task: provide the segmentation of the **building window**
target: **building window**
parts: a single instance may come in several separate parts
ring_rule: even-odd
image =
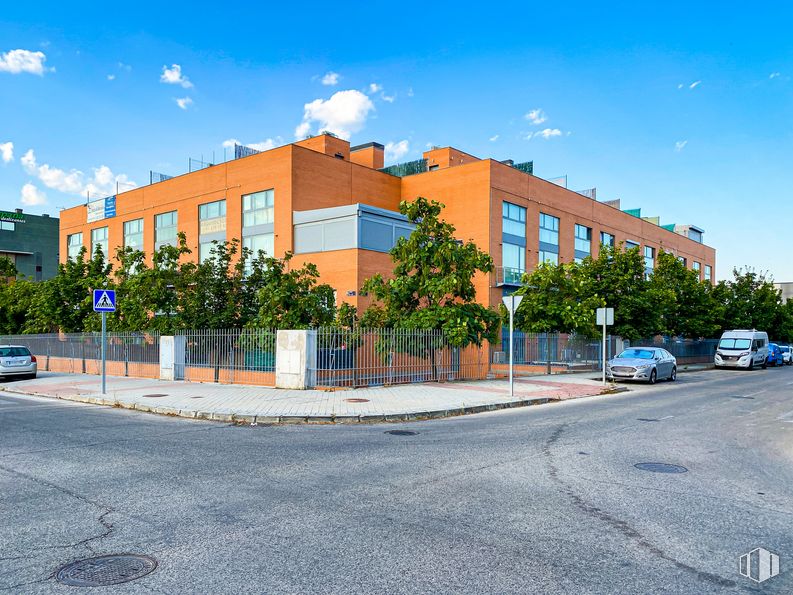
[[[220,243],[225,242],[226,222],[226,199],[199,205],[199,262],[203,262],[210,258],[214,240]]]
[[[176,246],[177,236],[177,221],[178,223],[177,211],[172,211],[166,213],[155,215],[155,250],[164,245]]]
[[[644,253],[645,269],[650,271],[654,268],[655,260],[655,249],[650,246],[644,246]]]
[[[526,268],[526,208],[506,202],[502,202],[502,254],[503,278],[505,283],[518,284]]]
[[[274,192],[273,189],[242,196],[243,214],[243,227],[250,227],[274,222]]]
[[[711,282],[712,278],[712,267],[709,265],[705,265],[704,268],[704,280],[710,282]]]
[[[636,242],[630,240],[626,240],[625,245],[625,247],[626,251],[632,249],[639,248],[640,244]]]
[[[687,260],[685,257],[679,256],[677,257],[678,261],[682,263],[684,267],[687,267]]]
[[[71,260],[77,260],[81,251],[83,247],[83,233],[75,233],[67,236],[67,258]]]
[[[129,247],[135,250],[142,250],[143,246],[143,219],[138,219],[125,222],[123,228],[124,236],[124,246]]]
[[[613,247],[615,246],[615,236],[606,232],[600,232],[600,242],[602,246],[606,246]]]
[[[554,264],[558,264],[558,252],[552,252],[540,250],[538,260],[540,264],[544,262],[548,262]]]
[[[107,262],[109,257],[108,250],[108,227],[103,227],[91,230],[91,259],[95,254],[97,246],[101,246],[105,261]]]
[[[502,262],[504,269],[504,280],[506,283],[515,284],[519,283],[522,276],[526,269],[526,252],[525,247],[507,243],[502,243]]]
[[[526,208],[515,205],[504,201],[502,204],[502,232],[508,234],[525,239],[526,235]]]
[[[696,271],[698,276],[699,278],[700,276],[701,263],[695,261],[692,265],[692,270]]]
[[[245,270],[246,274],[250,274],[251,271],[250,262],[259,256],[259,252],[262,251],[268,256],[272,257],[274,254],[274,233],[267,233],[243,238],[243,247],[251,251],[251,255],[247,260]]]
[[[575,262],[579,263],[583,261],[583,259],[591,255],[591,245],[592,229],[584,225],[576,224],[575,227],[575,238],[574,242],[575,256]]]
[[[702,243],[703,239],[703,235],[701,231],[689,227],[688,234],[688,238],[696,242]]]
[[[0,230],[5,231],[15,231],[15,222],[4,221],[0,221]]]
[[[558,263],[559,243],[559,218],[542,213],[539,213],[539,263],[546,262]]]

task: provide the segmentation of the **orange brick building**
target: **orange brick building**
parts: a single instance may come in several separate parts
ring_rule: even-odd
[[[359,292],[364,280],[377,272],[387,273],[393,268],[388,252],[400,235],[410,234],[411,227],[398,212],[399,202],[422,196],[445,203],[443,217],[454,225],[461,240],[471,239],[493,256],[496,272],[476,278],[477,296],[487,306],[497,306],[505,292],[515,289],[523,271],[532,269],[542,258],[562,263],[597,255],[602,242],[640,246],[650,271],[660,250],[672,252],[707,280],[713,280],[716,250],[701,243],[702,230],[694,226],[659,226],[655,220],[644,219],[532,175],[524,165],[479,158],[449,147],[425,151],[423,160],[384,169],[384,147],[376,142],[351,148],[347,141],[325,134],[263,152],[239,151],[236,159],[63,211],[60,220],[60,253],[62,261],[77,254],[83,245],[91,252],[97,243],[112,255],[117,246],[130,245],[151,254],[161,244],[174,242],[177,231],[184,231],[195,258],[204,258],[214,241],[240,239],[244,245],[279,257],[288,250],[295,253],[294,263],[313,262],[318,266],[323,281],[335,287],[338,300],[363,308],[369,300]]]

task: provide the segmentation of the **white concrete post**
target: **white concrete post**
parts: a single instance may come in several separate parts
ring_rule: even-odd
[[[160,379],[171,381],[184,379],[184,374],[186,343],[186,336],[160,336]]]
[[[308,330],[278,330],[276,346],[276,372],[275,383],[277,388],[296,389],[303,389],[310,388],[316,385],[316,370],[317,354],[316,331]]]

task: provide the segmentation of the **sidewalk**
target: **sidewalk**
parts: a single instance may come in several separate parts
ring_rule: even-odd
[[[40,372],[38,379],[0,383],[0,391],[11,393],[57,398],[177,416],[231,422],[262,423],[368,423],[446,417],[597,395],[605,391],[601,384],[583,375],[557,375],[515,379],[515,397],[510,397],[507,380],[413,384],[350,390],[325,391],[319,390],[286,390],[263,387],[206,383],[176,382],[120,377],[107,377],[107,395],[101,395],[101,380],[98,376]]]

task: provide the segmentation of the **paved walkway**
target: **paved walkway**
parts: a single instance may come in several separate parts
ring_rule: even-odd
[[[206,383],[174,382],[135,378],[107,377],[107,395],[101,395],[100,377],[92,375],[41,372],[36,380],[0,382],[0,389],[13,393],[50,397],[185,417],[249,423],[366,423],[452,416],[602,394],[604,387],[589,375],[557,375],[515,379],[515,397],[509,397],[508,382],[504,380],[400,385],[351,390],[324,391],[320,390],[285,390],[262,387]],[[614,390],[608,385],[605,390]]]

